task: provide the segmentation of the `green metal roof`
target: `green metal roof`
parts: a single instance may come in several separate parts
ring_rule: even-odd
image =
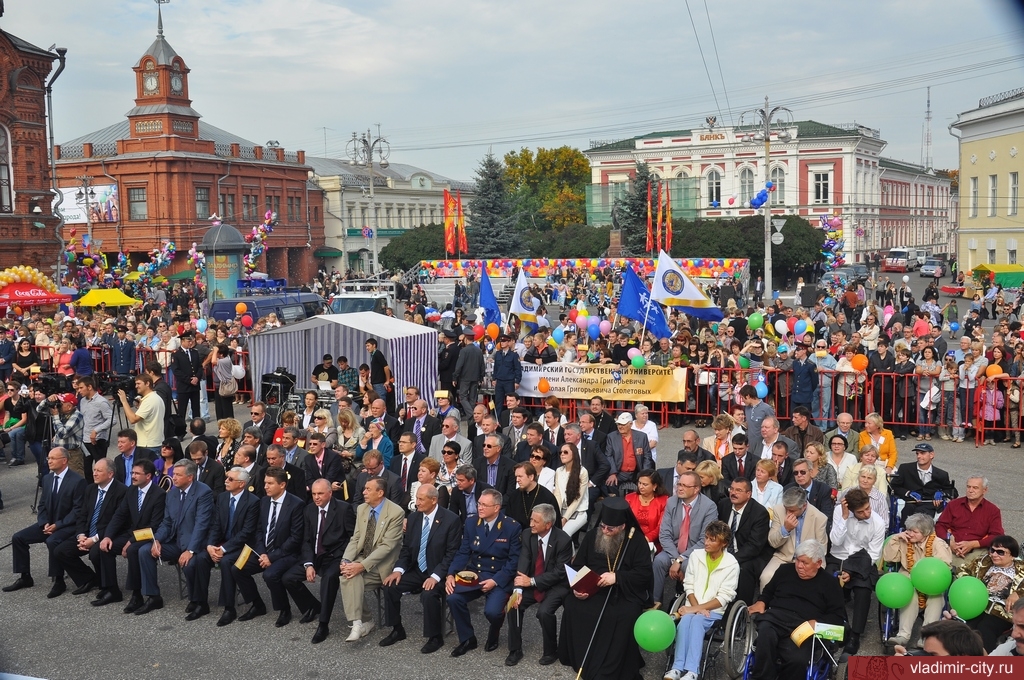
[[[640,140],[684,136],[691,135],[695,132],[689,128],[680,130],[651,132],[646,134],[590,148],[587,152],[600,152],[630,150],[636,148],[636,142]],[[792,124],[797,127],[797,138],[847,137],[858,136],[857,132],[810,120],[805,121],[796,121]],[[748,125],[744,126],[733,126],[734,130],[741,131],[762,129],[757,125]]]

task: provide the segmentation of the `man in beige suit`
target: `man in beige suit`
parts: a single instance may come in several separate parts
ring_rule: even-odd
[[[768,540],[775,551],[760,577],[760,585],[762,592],[780,565],[794,562],[794,555],[796,547],[801,541],[814,538],[823,546],[827,545],[827,517],[808,503],[806,491],[799,487],[786,488],[782,496],[782,503],[770,509],[771,523]]]
[[[400,553],[405,515],[400,506],[386,499],[386,481],[379,478],[370,478],[363,490],[364,503],[357,508],[355,530],[340,564],[341,577],[340,589],[346,617],[352,624],[352,630],[346,641],[355,641],[369,633],[373,627],[373,622],[362,622],[364,589],[380,587],[384,576],[390,575]]]

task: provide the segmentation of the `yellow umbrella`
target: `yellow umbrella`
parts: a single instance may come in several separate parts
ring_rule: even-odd
[[[93,307],[105,302],[108,307],[133,306],[142,302],[127,295],[119,289],[92,289],[76,302],[77,305],[85,307]]]

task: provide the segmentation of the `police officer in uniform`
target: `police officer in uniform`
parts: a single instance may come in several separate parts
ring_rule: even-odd
[[[446,581],[447,602],[454,620],[460,643],[450,654],[457,658],[478,647],[468,607],[470,602],[482,596],[486,598],[484,611],[489,623],[489,629],[485,651],[497,650],[506,602],[512,591],[521,549],[521,526],[501,511],[502,495],[497,490],[489,489],[482,492],[477,504],[478,516],[468,518],[464,527],[462,544],[449,569]]]

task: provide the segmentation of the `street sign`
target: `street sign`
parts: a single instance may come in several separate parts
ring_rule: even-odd
[[[776,233],[771,236],[771,240],[772,244],[777,245],[781,245],[784,241],[784,237],[782,233]]]
[[[773,226],[777,232],[781,233],[782,230],[786,223],[786,220],[783,218],[773,218],[771,221]]]
[[[373,234],[373,230],[372,229],[368,227],[364,227],[362,230],[362,235],[366,238],[372,238]]]

